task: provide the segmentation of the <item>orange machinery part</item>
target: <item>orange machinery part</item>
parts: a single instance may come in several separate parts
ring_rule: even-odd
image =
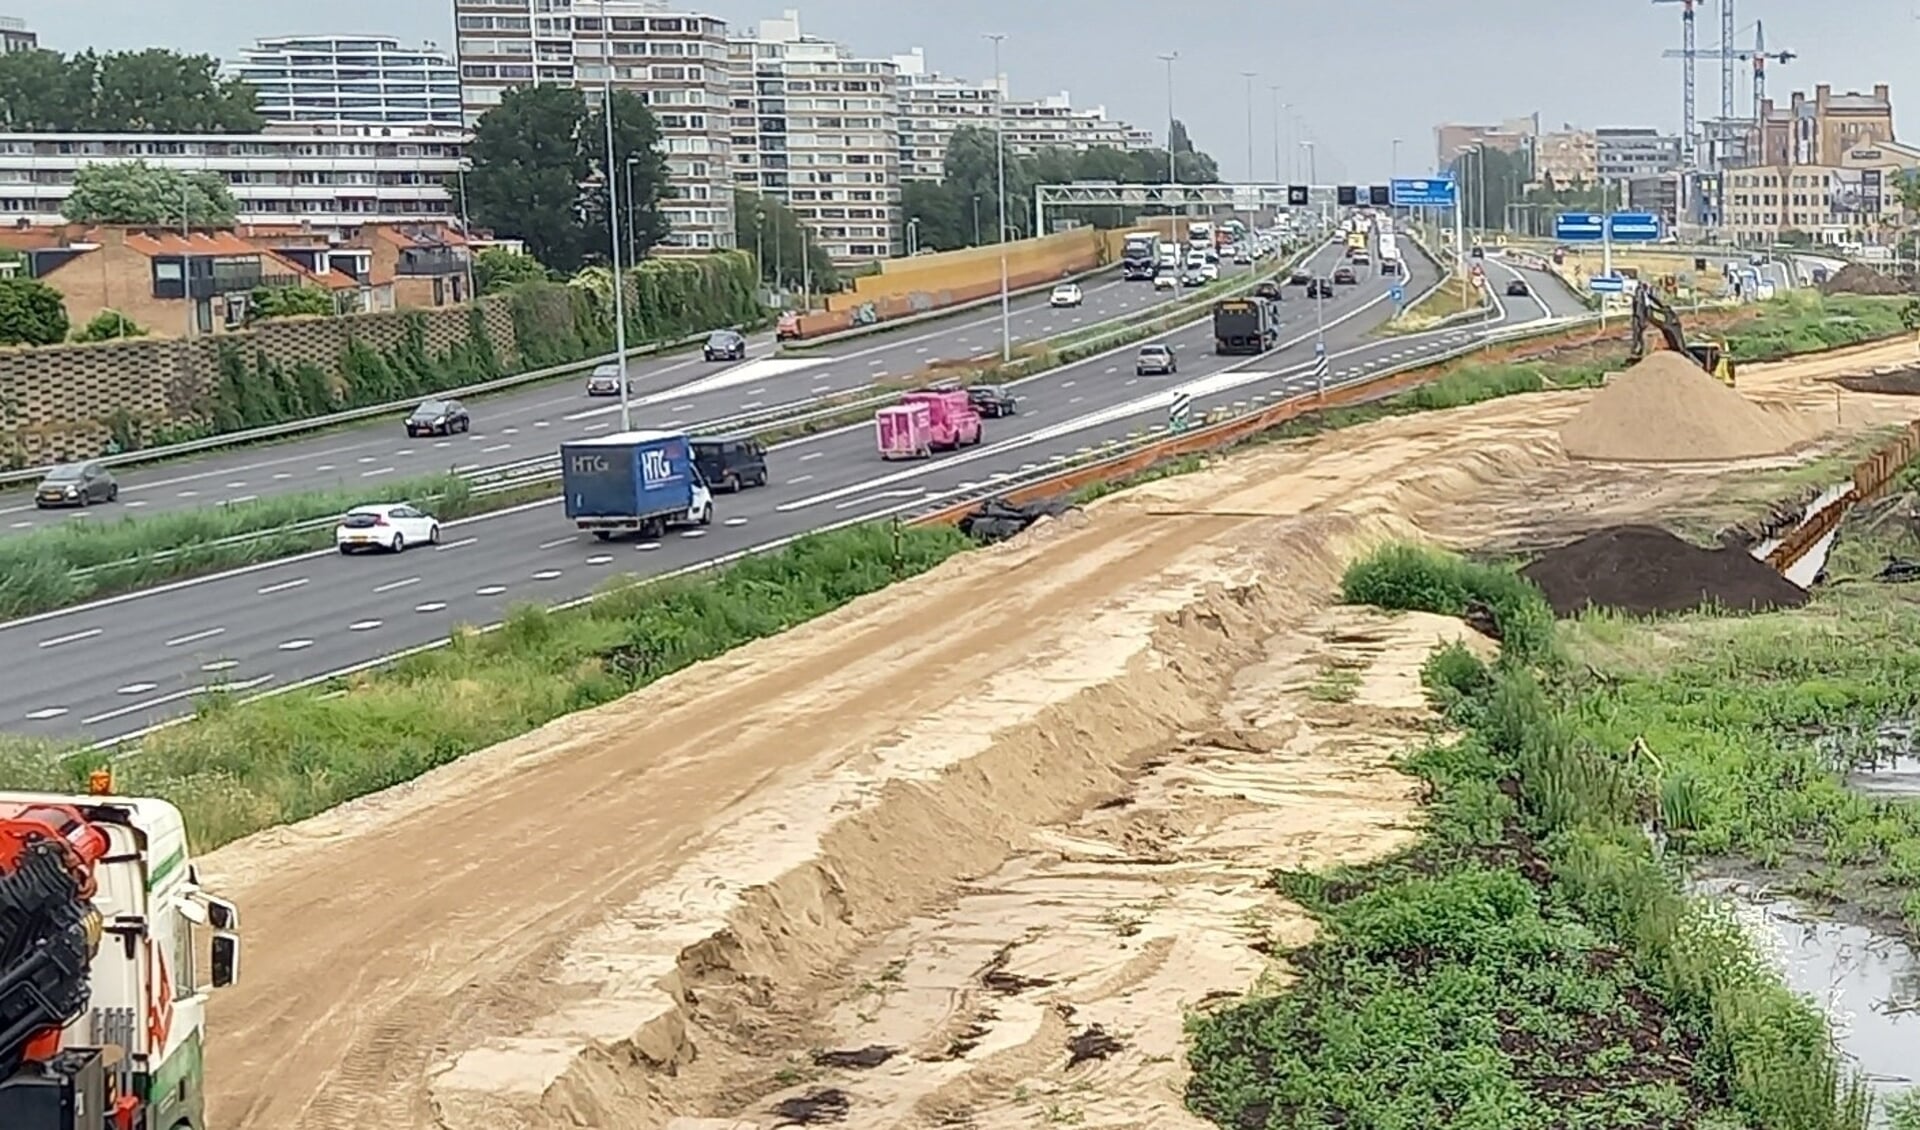
[[[54,804],[0,803],[0,871],[12,868],[34,842],[47,841],[60,844],[68,867],[83,898],[91,899],[97,888],[94,865],[107,854],[110,845],[105,833],[72,807]],[[28,1041],[23,1053],[28,1061],[47,1061],[60,1051],[61,1029],[54,1027],[38,1033]]]

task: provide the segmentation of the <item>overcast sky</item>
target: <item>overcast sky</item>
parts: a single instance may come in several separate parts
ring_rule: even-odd
[[[1174,110],[1231,180],[1247,172],[1246,71],[1255,71],[1254,171],[1263,180],[1273,175],[1273,83],[1303,124],[1294,135],[1315,140],[1320,179],[1366,182],[1389,174],[1395,138],[1401,138],[1400,175],[1428,170],[1434,160],[1433,127],[1441,121],[1488,121],[1540,112],[1543,128],[1646,124],[1677,131],[1681,112],[1681,64],[1660,54],[1681,44],[1679,5],[1638,0],[1376,0],[1352,3],[1301,0],[1001,0],[717,0],[696,6],[741,27],[798,6],[806,31],[844,41],[860,53],[884,56],[923,46],[933,70],[979,77],[992,70],[990,32],[1005,32],[1004,67],[1017,98],[1069,91],[1077,105],[1104,104],[1110,114],[1163,133],[1167,114],[1165,67],[1155,56],[1176,50]],[[65,51],[164,46],[225,57],[254,37],[305,33],[382,34],[452,46],[450,0],[2,0],[0,10],[23,17],[49,47]],[[1920,83],[1905,80],[1920,57],[1920,21],[1910,0],[1739,0],[1736,45],[1751,47],[1755,19],[1764,21],[1769,51],[1792,50],[1798,59],[1769,65],[1770,91],[1779,102],[1824,80],[1840,91],[1891,82],[1898,114],[1902,96],[1920,101]],[[1701,116],[1719,115],[1719,61],[1706,60],[1698,72]],[[1699,47],[1718,45],[1719,8],[1702,0]],[[1751,106],[1747,63],[1737,63],[1736,111]],[[1918,101],[1895,124],[1920,120]]]

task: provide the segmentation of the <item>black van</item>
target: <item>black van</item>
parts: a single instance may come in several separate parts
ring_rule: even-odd
[[[737,491],[748,486],[764,486],[769,482],[764,447],[756,438],[746,435],[694,437],[691,444],[694,461],[704,479],[715,490]]]

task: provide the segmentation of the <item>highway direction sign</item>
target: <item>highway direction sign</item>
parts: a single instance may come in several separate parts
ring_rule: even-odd
[[[1451,178],[1433,178],[1429,179],[1395,179],[1390,182],[1390,203],[1396,207],[1426,207],[1451,208],[1457,205],[1457,183]]]
[[[1624,277],[1617,275],[1594,275],[1588,281],[1589,289],[1595,293],[1607,294],[1624,292],[1625,284]]]
[[[1389,289],[1389,298],[1398,306],[1403,306],[1405,303],[1405,291],[1403,286],[1398,283],[1393,283]]]
[[[1619,242],[1656,242],[1661,236],[1661,225],[1657,215],[1650,213],[1614,213],[1609,217],[1610,235],[1612,240]]]
[[[1605,236],[1606,218],[1600,214],[1580,213],[1566,213],[1555,216],[1554,239],[1563,242],[1600,242]]]

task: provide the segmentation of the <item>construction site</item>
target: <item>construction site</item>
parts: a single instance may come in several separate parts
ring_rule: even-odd
[[[1250,997],[1285,995],[1317,920],[1269,877],[1360,866],[1409,850],[1421,837],[1428,789],[1400,761],[1445,736],[1421,671],[1442,644],[1491,660],[1500,645],[1466,617],[1341,605],[1342,572],[1378,546],[1401,542],[1532,558],[1525,572],[1562,616],[1821,611],[1831,534],[1790,561],[1769,551],[1817,516],[1834,460],[1900,434],[1919,413],[1909,392],[1866,377],[1920,366],[1912,342],[1896,342],[1741,370],[1730,384],[1687,353],[1655,348],[1599,390],[1551,391],[1390,419],[1230,456],[1075,508],[832,613],[387,791],[232,844],[199,861],[203,878],[246,908],[248,976],[211,1005],[209,1121],[228,1130],[384,1127],[729,1130],[824,1123],[853,1127],[1206,1127],[1190,1109],[1190,1018]],[[1716,548],[1680,535],[1748,518]]]

